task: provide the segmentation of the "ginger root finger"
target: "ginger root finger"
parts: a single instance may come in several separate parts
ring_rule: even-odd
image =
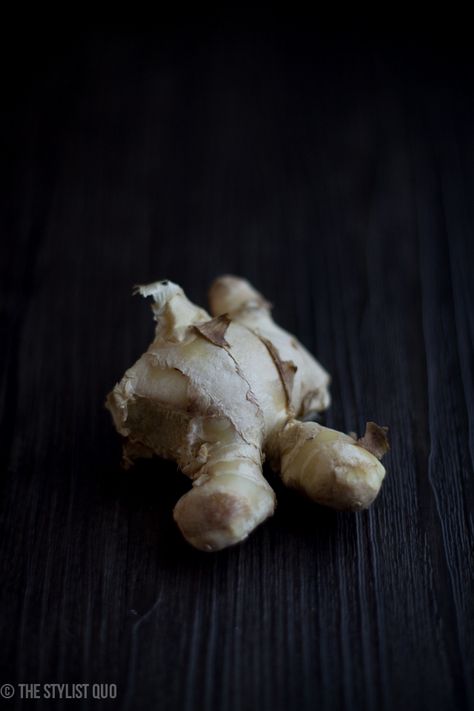
[[[359,510],[369,507],[378,494],[385,475],[385,469],[377,457],[362,444],[363,438],[357,442],[350,436],[312,422],[292,421],[286,426],[280,437],[281,459],[281,476],[285,484],[302,491],[317,503],[337,509]],[[381,448],[385,434],[381,428],[376,428],[384,433],[379,436]]]
[[[217,551],[244,540],[260,523],[273,513],[275,506],[275,496],[268,484],[260,483],[239,474],[229,472],[204,478],[203,482],[199,479],[194,482],[193,488],[180,499],[174,509],[174,518],[186,540],[198,549],[205,551]]]

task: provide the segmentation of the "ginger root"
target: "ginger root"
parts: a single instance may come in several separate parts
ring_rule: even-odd
[[[138,457],[155,455],[176,461],[181,470],[193,480],[192,489],[177,502],[173,515],[185,539],[198,549],[209,551],[221,549],[241,541],[275,510],[275,494],[261,472],[265,456],[287,485],[299,489],[316,502],[339,509],[362,509],[370,505],[378,493],[386,471],[379,460],[388,448],[386,429],[369,422],[365,436],[359,440],[315,423],[297,419],[329,407],[329,375],[296,339],[273,323],[269,304],[246,280],[227,275],[213,282],[209,296],[211,315],[188,300],[180,287],[168,280],[136,288],[142,296],[154,298],[152,306],[157,324],[154,341],[110,393],[106,403],[118,431],[124,438],[124,463],[129,466]]]

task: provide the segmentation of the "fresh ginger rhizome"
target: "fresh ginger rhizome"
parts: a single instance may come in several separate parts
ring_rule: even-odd
[[[379,460],[388,449],[386,429],[369,422],[364,437],[358,439],[301,418],[329,407],[329,375],[297,340],[273,322],[269,304],[246,280],[226,275],[213,282],[209,295],[211,315],[188,300],[180,286],[166,280],[137,288],[144,297],[152,296],[156,327],[153,343],[109,394],[106,403],[119,433],[124,437],[124,464],[129,467],[137,457],[156,455],[176,461],[183,472],[192,479],[193,488],[179,500],[173,515],[185,539],[198,549],[209,551],[218,550],[241,541],[275,510],[275,494],[261,472],[265,457],[275,470],[279,470],[284,483],[302,491],[318,503],[338,509],[363,509],[370,505],[378,493],[386,471]]]

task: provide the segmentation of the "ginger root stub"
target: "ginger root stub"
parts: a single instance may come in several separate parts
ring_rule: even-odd
[[[297,488],[317,502],[338,509],[362,509],[370,505],[378,493],[386,471],[379,460],[388,448],[385,429],[370,422],[361,440],[314,423],[298,419],[329,407],[329,375],[296,339],[273,323],[268,302],[245,280],[226,275],[213,282],[209,295],[211,314],[189,302],[180,286],[166,280],[137,288],[141,295],[154,298],[152,306],[157,324],[154,341],[111,392],[106,400],[117,430],[124,438],[124,463],[129,465],[138,457],[155,455],[176,461],[182,471],[193,480],[193,488],[179,500],[173,515],[185,539],[199,550],[213,551],[240,542],[275,510],[275,494],[261,472],[265,457],[273,468],[280,471],[284,484]]]

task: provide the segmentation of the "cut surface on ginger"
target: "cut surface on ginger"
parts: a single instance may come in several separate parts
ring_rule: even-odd
[[[153,297],[152,308],[157,325],[153,342],[106,398],[117,431],[124,437],[124,464],[129,467],[136,458],[155,455],[175,461],[194,485],[176,504],[173,517],[187,542],[203,551],[219,550],[242,541],[275,510],[275,494],[261,472],[265,458],[275,470],[280,471],[284,484],[298,489],[318,503],[340,509],[361,509],[370,505],[378,493],[386,471],[379,460],[388,449],[387,430],[369,421],[365,435],[358,440],[315,423],[297,420],[326,409],[330,402],[328,373],[294,337],[276,325],[271,316],[271,305],[246,280],[226,275],[213,282],[209,296],[212,315],[191,303],[178,285],[166,280],[136,288],[143,297]]]

